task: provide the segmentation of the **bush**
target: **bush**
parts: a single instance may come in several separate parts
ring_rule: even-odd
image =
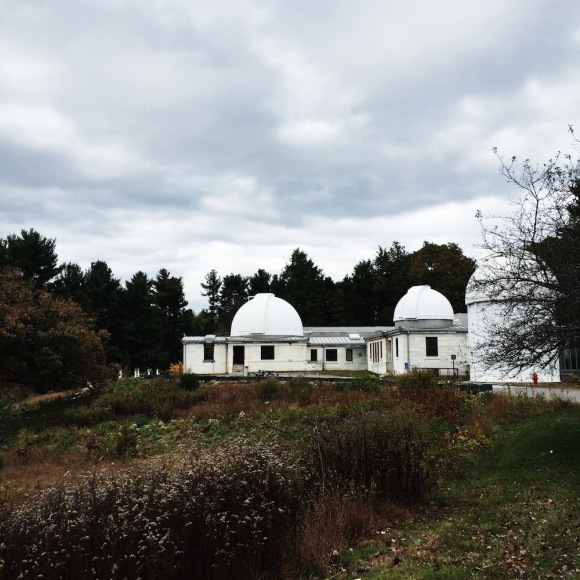
[[[291,393],[291,397],[301,405],[307,405],[311,402],[313,390],[312,382],[307,379],[303,376],[296,377],[293,377],[289,382]]]
[[[179,384],[181,388],[187,391],[194,391],[198,389],[200,384],[199,379],[197,375],[192,373],[185,373],[180,375]]]
[[[63,482],[49,489],[25,505],[9,508],[0,502],[0,535],[3,539],[4,577],[83,578],[148,578],[169,579],[204,578],[211,579],[280,577],[292,554],[306,478],[303,465],[273,446],[240,441],[194,457],[183,458],[179,464],[170,466],[157,464],[108,478],[94,474],[79,484]]]
[[[338,424],[329,423],[314,436],[313,459],[318,465],[321,481],[328,481],[346,489],[352,487],[360,488],[389,499],[405,500],[415,500],[421,497],[424,491],[423,486],[428,474],[425,459],[431,440],[428,430],[417,415],[405,408],[386,412],[372,412],[361,416],[350,417]]]
[[[265,401],[269,401],[277,398],[280,393],[281,387],[280,383],[277,378],[272,377],[268,377],[258,383],[257,388],[257,395],[260,400]]]
[[[422,396],[422,391],[428,389],[438,387],[438,377],[430,372],[413,370],[413,371],[399,375],[396,379],[396,383],[401,393],[411,399],[415,398],[417,396]]]
[[[12,418],[12,409],[13,399],[8,396],[4,396],[0,394],[0,442],[2,441],[4,433],[8,432],[7,431],[8,425]]]
[[[79,421],[89,424],[95,419],[102,421],[106,419],[143,415],[150,418],[156,418],[166,421],[174,417],[176,410],[186,408],[196,403],[194,392],[186,391],[173,381],[164,379],[144,380],[136,381],[132,379],[125,379],[105,387],[90,407],[83,408],[79,413]],[[70,417],[74,419],[75,410],[71,410]]]
[[[381,380],[379,376],[375,374],[371,373],[366,373],[366,374],[359,376],[353,378],[349,383],[349,387],[351,390],[355,390],[363,392],[376,392],[380,390],[382,386]]]

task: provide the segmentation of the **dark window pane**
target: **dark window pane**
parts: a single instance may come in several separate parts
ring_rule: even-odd
[[[326,352],[326,361],[332,362],[336,362],[338,359],[337,353],[337,349],[327,349]]]
[[[438,338],[436,337],[426,337],[426,356],[430,356],[434,357],[438,356]]]
[[[266,346],[261,346],[261,360],[274,360],[274,347],[273,345],[270,345]]]
[[[214,359],[214,344],[212,343],[210,344],[204,344],[204,361],[213,361]]]

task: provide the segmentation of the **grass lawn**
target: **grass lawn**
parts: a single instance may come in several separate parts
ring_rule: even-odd
[[[580,577],[580,407],[576,406],[514,424],[502,425],[494,450],[468,466],[453,480],[445,481],[432,499],[431,504],[410,523],[401,528],[378,531],[379,542],[346,551],[343,555],[343,566],[352,572],[342,577],[375,579],[470,578],[545,578]]]

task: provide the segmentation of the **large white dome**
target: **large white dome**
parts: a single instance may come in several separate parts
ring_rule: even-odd
[[[394,323],[425,320],[434,321],[448,321],[452,324],[454,317],[453,309],[447,298],[442,294],[426,285],[424,286],[413,286],[408,291],[399,301],[395,309],[394,316]]]
[[[546,288],[554,282],[553,276],[541,262],[527,251],[521,251],[508,255],[490,254],[481,260],[466,287],[466,305],[484,302],[509,300],[523,296],[527,296],[531,298],[545,296],[547,292]]]
[[[231,336],[265,335],[272,336],[303,336],[303,329],[302,322],[296,310],[287,302],[271,293],[261,293],[252,298],[238,310],[232,322],[231,331]]]

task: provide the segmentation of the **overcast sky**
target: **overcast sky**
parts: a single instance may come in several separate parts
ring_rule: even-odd
[[[580,125],[580,2],[576,0],[211,0],[0,0],[0,237],[32,228],[57,241],[58,259],[88,267],[94,260],[104,260],[123,281],[142,269],[152,278],[162,267],[183,278],[188,300],[196,312],[206,304],[199,286],[207,272],[253,274],[259,267],[278,274],[299,245],[336,282],[351,272],[355,264],[398,239],[411,252],[426,240],[437,243],[456,242],[471,257],[480,238],[476,210],[502,212],[514,190],[503,182],[492,149],[543,162],[559,150],[571,150],[568,125]]]

